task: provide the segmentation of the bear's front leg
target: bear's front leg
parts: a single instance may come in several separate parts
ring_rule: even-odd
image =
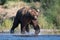
[[[35,34],[38,35],[40,32],[40,28],[38,24],[38,21],[36,20],[32,20],[34,29],[35,30]]]

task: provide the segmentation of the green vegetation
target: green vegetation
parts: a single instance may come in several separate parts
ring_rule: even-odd
[[[12,22],[14,22],[10,19],[5,19],[2,23],[2,25],[0,25],[0,28],[1,26],[3,31],[4,29],[7,30],[11,28],[12,26]]]
[[[44,0],[46,1],[42,0],[42,7],[44,11],[43,14],[46,19],[46,21],[49,23],[47,25],[50,25],[52,27],[50,24],[52,23],[53,27],[57,29],[60,29],[60,21],[57,20],[60,20],[59,16],[60,18],[59,14],[60,16],[60,11],[59,13],[60,9],[60,7],[59,9],[60,5],[59,4],[60,0]],[[49,27],[50,26],[48,26],[48,27]]]
[[[12,8],[13,7],[13,8],[17,6],[19,6],[20,7],[28,5],[28,6],[31,6],[40,9],[41,11],[38,18],[39,24],[41,26],[42,29],[60,29],[60,0],[35,0],[35,1],[34,0],[6,0],[6,3],[3,5],[6,6],[7,8]],[[4,20],[3,23],[0,24],[0,27],[2,26],[2,27],[4,27],[8,29],[8,28],[11,28],[12,24],[13,21],[9,19]],[[2,1],[0,1],[0,4]],[[24,1],[24,2],[21,2],[21,1]],[[39,1],[39,2],[36,2]],[[36,4],[36,3],[38,3]],[[37,4],[39,4],[37,5]],[[20,3],[20,4],[19,3]],[[18,4],[19,4],[19,5]],[[22,4],[22,5],[21,4]],[[2,25],[1,25],[2,24]]]
[[[6,0],[0,0],[0,5],[4,5],[6,2]]]

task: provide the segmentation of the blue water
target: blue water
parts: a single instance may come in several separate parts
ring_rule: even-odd
[[[0,40],[60,40],[60,35],[45,35],[33,36],[26,36],[14,35],[0,35]]]

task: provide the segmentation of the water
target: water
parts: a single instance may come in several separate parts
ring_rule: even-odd
[[[13,34],[11,34],[8,32],[4,33],[0,33],[0,40],[60,40],[60,35],[51,35],[43,34],[41,31],[38,36],[33,35],[34,33],[34,31],[29,32],[31,33],[27,33],[24,35],[20,34],[22,33],[17,32]],[[29,35],[26,35],[27,34]]]
[[[15,35],[0,35],[0,40],[60,40],[60,35],[40,35],[36,36],[32,35],[31,36],[27,36]]]

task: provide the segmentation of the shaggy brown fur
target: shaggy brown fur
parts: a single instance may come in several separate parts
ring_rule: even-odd
[[[25,31],[29,32],[29,27],[28,26],[29,24],[33,25],[33,26],[35,30],[35,34],[37,34],[41,31],[40,30],[37,19],[38,15],[38,12],[34,9],[30,7],[23,7],[22,9],[18,10],[18,11],[14,20],[13,25],[10,32],[13,33],[15,28],[17,27],[20,22],[21,26],[21,33],[25,33]]]

